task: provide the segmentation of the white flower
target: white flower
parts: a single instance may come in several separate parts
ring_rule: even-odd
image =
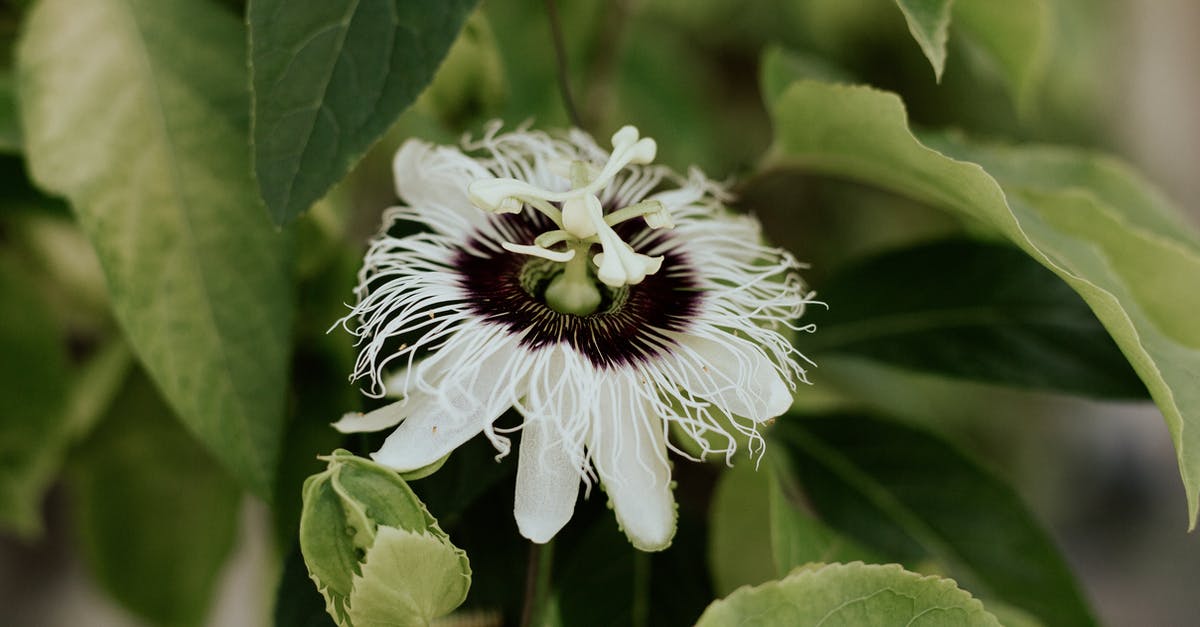
[[[366,253],[355,308],[341,323],[358,337],[361,350],[352,378],[369,380],[368,394],[403,399],[367,414],[348,414],[334,426],[346,433],[396,428],[372,458],[399,471],[409,471],[433,464],[482,431],[503,456],[511,449],[509,439],[492,423],[511,406],[523,415],[514,512],[521,534],[536,542],[548,542],[572,516],[581,481],[588,490],[598,477],[626,534],[638,549],[666,548],[675,532],[675,513],[667,449],[692,458],[670,441],[669,431],[695,439],[703,455],[720,452],[730,458],[737,447],[733,429],[748,437],[753,451],[762,448],[757,426],[788,410],[796,382],[805,378],[800,356],[780,330],[801,315],[808,298],[791,255],[762,244],[758,221],[724,210],[724,190],[694,169],[686,179],[654,165],[655,143],[627,126],[614,135],[611,155],[578,130],[560,138],[528,130],[501,134],[497,123],[479,141],[464,141],[463,150],[409,140],[393,160],[397,192],[406,205],[386,211],[383,230]],[[418,232],[398,238],[387,231],[402,221]]]

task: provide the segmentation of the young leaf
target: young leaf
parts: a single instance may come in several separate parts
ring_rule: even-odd
[[[30,538],[40,532],[42,495],[57,468],[67,437],[67,414],[64,397],[68,375],[66,360],[66,338],[58,327],[34,281],[8,258],[0,258],[0,397],[3,401],[0,407],[0,527]]]
[[[280,0],[251,0],[248,9],[253,101],[254,168],[261,193],[276,224],[289,223],[329,190],[388,128],[429,83],[477,0],[348,0],[297,3]]]
[[[18,52],[20,98],[29,162],[37,184],[69,199],[104,268],[114,309],[135,351],[179,417],[242,482],[261,496],[268,497],[279,446],[291,310],[290,279],[285,263],[286,238],[273,229],[260,207],[248,169],[243,31],[236,19],[213,3],[178,0],[42,0],[27,16],[26,31]]]
[[[805,353],[840,352],[946,376],[1076,393],[1102,398],[1145,398],[1146,389],[1094,314],[1069,286],[1016,247],[965,240],[949,240],[878,255],[839,273],[822,286],[821,297],[834,306],[809,312],[805,320],[817,324],[821,332],[803,340]]]
[[[951,580],[909,572],[897,565],[871,565],[855,562],[848,564],[829,564],[798,570],[784,579],[753,587],[743,587],[724,599],[716,601],[705,611],[696,627],[710,627],[786,625],[800,627],[824,625],[918,625],[922,627],[999,627],[1000,623],[980,603]]]
[[[87,561],[98,583],[121,603],[154,625],[198,626],[204,624],[221,567],[234,542],[240,489],[170,415],[170,410],[147,380],[137,375],[131,378],[107,415],[69,468],[69,487],[74,500],[75,523]]]
[[[936,79],[940,81],[944,68],[946,56],[946,44],[953,0],[895,0],[897,5],[903,13],[910,32],[933,67]]]
[[[325,458],[329,468],[308,478],[303,487],[304,501],[300,524],[300,547],[312,578],[327,601],[327,611],[340,625],[425,624],[433,617],[450,611],[465,599],[472,574],[466,554],[452,545],[448,537],[401,477],[390,469],[340,449]],[[419,580],[405,579],[398,588],[397,569],[407,569],[426,577]],[[377,556],[376,564],[369,568],[362,560]],[[405,563],[404,552],[413,559]],[[431,589],[425,589],[432,582],[438,583]],[[406,594],[410,602],[402,602]]]
[[[1064,560],[1010,487],[945,442],[926,433],[895,423],[847,415],[818,418],[793,418],[779,422],[771,435],[788,449],[798,478],[818,515],[836,529],[889,558],[907,563],[936,559],[983,597],[996,597],[1028,611],[1052,625],[1091,625],[1095,622]]]
[[[1173,439],[1187,495],[1190,525],[1194,528],[1200,506],[1200,428],[1185,429],[1186,424],[1200,425],[1200,386],[1196,386],[1194,373],[1200,372],[1200,326],[1195,325],[1195,313],[1200,307],[1200,290],[1195,290],[1194,277],[1200,276],[1200,248],[1184,226],[1174,230],[1186,233],[1168,237],[1162,227],[1180,221],[1167,219],[1162,212],[1145,214],[1144,203],[1157,197],[1155,193],[1130,191],[1131,180],[1093,189],[1076,187],[1079,179],[1065,175],[1056,191],[1028,188],[1020,180],[1042,180],[1036,175],[1009,178],[1009,183],[998,182],[976,163],[955,160],[922,145],[908,129],[904,108],[896,95],[868,88],[798,82],[771,105],[776,126],[776,140],[771,159],[777,165],[792,164],[877,185],[951,211],[978,222],[1008,238],[1078,291],[1122,349],[1163,413]],[[960,156],[967,157],[970,150],[964,146]]]
[[[374,544],[368,549],[361,566],[361,575],[356,575],[348,605],[348,614],[352,624],[358,627],[401,625],[427,626],[432,619],[447,614],[459,606],[466,598],[470,581],[469,571],[465,575],[460,569],[461,552],[456,552],[440,538],[430,534],[381,525],[377,531]]]

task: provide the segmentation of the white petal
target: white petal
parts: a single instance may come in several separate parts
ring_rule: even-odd
[[[636,395],[632,377],[623,377],[616,380],[602,394],[593,423],[591,445],[593,461],[610,500],[621,528],[635,547],[645,551],[657,551],[668,547],[675,533],[676,513],[670,483],[670,468],[666,455],[666,445],[663,421],[652,413],[648,403]]]
[[[524,377],[520,358],[511,342],[495,339],[500,345],[491,345],[495,351],[480,361],[477,356],[471,364],[463,365],[460,350],[472,341],[464,331],[456,338],[463,343],[453,347],[445,347],[422,362],[422,369],[448,368],[449,372],[431,389],[413,393],[427,395],[428,402],[416,403],[403,421],[372,456],[376,461],[403,472],[423,467],[439,459],[480,432],[498,418],[512,403]]]
[[[527,420],[522,431],[517,474],[514,513],[520,534],[536,543],[547,543],[572,517],[581,479],[579,469],[571,460],[554,425],[546,420]]]
[[[389,428],[398,424],[415,411],[420,411],[419,406],[423,403],[428,404],[428,395],[418,393],[407,398],[387,405],[365,414],[358,412],[347,413],[338,421],[331,426],[342,433],[374,432]]]
[[[791,406],[793,399],[788,385],[764,353],[745,340],[726,333],[719,341],[691,334],[676,336],[681,345],[677,351],[675,363],[683,380],[684,387],[692,393],[715,404],[725,412],[762,422],[783,414]]]
[[[397,194],[406,204],[423,214],[430,226],[445,234],[460,234],[472,227],[485,223],[487,214],[473,205],[468,198],[467,189],[471,182],[481,179],[489,179],[493,176],[481,165],[455,148],[446,146],[434,146],[424,141],[412,139],[403,144],[393,159],[393,171]]]

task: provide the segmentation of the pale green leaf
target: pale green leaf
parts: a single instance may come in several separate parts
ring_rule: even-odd
[[[754,587],[745,587],[710,605],[697,623],[697,627],[772,627],[786,625],[790,627],[888,627],[999,627],[999,622],[970,594],[958,588],[953,580],[909,572],[896,565],[870,565],[856,562],[848,564],[831,564],[801,569],[783,579]]]
[[[1035,91],[1044,75],[1051,48],[1049,40],[1051,20],[1051,10],[1046,0],[956,0],[953,9],[954,28],[971,44],[975,46],[992,62],[1013,95],[1019,110],[1028,111],[1032,107]]]
[[[25,34],[18,51],[21,108],[29,161],[37,184],[69,199],[104,268],[113,306],[133,348],[177,414],[243,483],[264,497],[268,495],[279,449],[291,310],[290,279],[285,262],[286,237],[273,230],[260,205],[249,173],[243,29],[232,15],[212,3],[181,0],[41,0],[28,15]]]
[[[1148,213],[1141,203],[1158,201],[1157,193],[1129,191],[1138,187],[1130,178],[1106,187],[1080,187],[1087,177],[1064,177],[1062,188],[1019,183],[1041,180],[1033,174],[1005,177],[1016,182],[1004,187],[976,163],[952,159],[923,145],[909,130],[903,105],[896,95],[868,88],[798,82],[771,104],[777,132],[771,160],[776,165],[790,164],[871,184],[953,211],[1009,239],[1072,286],[1089,305],[1125,354],[1163,413],[1174,442],[1187,496],[1190,524],[1195,525],[1200,498],[1200,429],[1184,427],[1200,421],[1200,386],[1195,385],[1200,368],[1200,326],[1194,321],[1200,302],[1200,290],[1195,290],[1195,277],[1200,275],[1200,254],[1185,226],[1173,229],[1186,233],[1168,236],[1172,226],[1182,223],[1163,207]],[[969,148],[961,146],[960,158],[968,156]]]
[[[722,472],[714,493],[709,516],[709,565],[716,594],[723,596],[744,585],[754,585],[779,577],[775,567],[770,520],[770,484],[766,472],[756,472],[754,464],[742,462]]]
[[[129,380],[107,415],[73,461],[69,474],[69,489],[74,498],[73,517],[84,554],[97,583],[124,605],[154,625],[187,627],[204,625],[222,566],[234,543],[240,492],[236,484],[174,418],[149,381],[138,375]]]
[[[895,0],[897,5],[903,13],[910,32],[933,67],[935,75],[939,82],[944,69],[946,57],[946,47],[952,7],[955,0]]]
[[[282,0],[251,0],[247,11],[250,31],[254,128],[254,168],[263,197],[277,225],[290,222],[329,190],[391,125],[429,83],[477,0],[345,0],[295,3]]]
[[[63,399],[67,389],[66,338],[50,311],[33,279],[9,258],[0,258],[0,400],[0,497],[0,527],[29,538],[40,532],[42,495],[57,467],[66,438],[66,408]]]
[[[456,608],[465,600],[470,584],[469,570],[462,571],[461,553],[436,536],[382,525],[377,531],[374,544],[367,552],[361,568],[362,574],[355,577],[349,600],[348,614],[354,627],[425,626],[434,618],[447,614]]]

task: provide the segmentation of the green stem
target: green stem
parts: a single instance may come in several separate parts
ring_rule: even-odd
[[[639,550],[634,550],[633,561],[633,595],[631,613],[631,627],[647,627],[649,623],[650,571],[650,554]]]
[[[530,543],[524,600],[524,606],[520,623],[521,627],[530,627],[534,625],[542,625],[546,623],[552,569],[553,553],[553,540],[545,544]]]

